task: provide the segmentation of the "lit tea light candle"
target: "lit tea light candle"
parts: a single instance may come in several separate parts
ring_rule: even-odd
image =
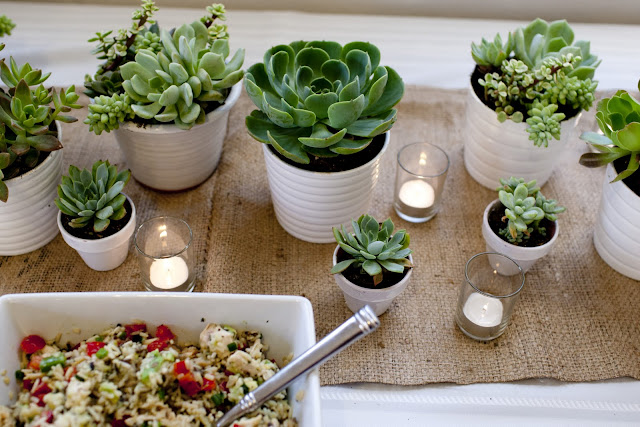
[[[415,179],[417,180],[411,180],[403,183],[398,194],[400,201],[406,205],[415,208],[424,209],[434,205],[435,195],[434,188],[428,183],[424,181]]]
[[[188,267],[184,259],[180,257],[171,257],[173,258],[158,259],[154,260],[150,268],[150,280],[152,285],[160,289],[173,289],[182,285],[188,280],[189,272]]]
[[[481,327],[489,328],[497,326],[502,322],[503,314],[503,304],[498,299],[489,297],[475,292],[469,296],[463,307],[463,312],[468,320]]]

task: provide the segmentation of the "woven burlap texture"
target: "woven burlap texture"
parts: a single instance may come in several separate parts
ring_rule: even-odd
[[[320,368],[322,384],[373,382],[408,385],[442,382],[467,383],[508,381],[536,377],[548,377],[568,381],[586,381],[628,376],[640,379],[640,284],[616,273],[599,258],[591,241],[602,187],[603,171],[581,168],[576,161],[585,147],[577,138],[543,190],[546,196],[559,199],[569,210],[561,216],[559,241],[551,253],[527,273],[525,287],[504,336],[488,343],[476,342],[463,335],[455,325],[454,315],[465,263],[471,256],[486,249],[481,233],[482,212],[497,195],[479,185],[466,173],[462,159],[465,92],[409,87],[399,107],[399,118],[391,133],[392,144],[382,160],[381,175],[370,213],[382,220],[390,216],[396,225],[410,231],[416,269],[408,287],[381,319],[381,328]],[[260,144],[248,137],[243,118],[253,107],[244,94],[232,112],[223,156],[216,172],[201,186],[182,193],[162,193],[144,188],[132,179],[125,190],[136,203],[139,223],[148,218],[165,214],[183,217],[193,229],[199,264],[197,292],[211,292],[304,295],[313,303],[318,338],[325,335],[351,315],[330,273],[333,244],[310,244],[289,236],[278,224],[273,211]],[[24,256],[0,257],[1,293],[68,291],[142,291],[137,260],[132,249],[124,265],[110,272],[95,272],[87,268],[76,253],[59,236],[44,248]],[[410,224],[398,218],[392,207],[397,150],[404,144],[423,140],[444,147],[451,159],[440,213],[426,224]],[[112,135],[91,135],[81,122],[64,126],[65,163],[88,168],[96,159],[107,159],[122,168],[127,164]],[[581,128],[592,127],[592,119],[583,116]]]

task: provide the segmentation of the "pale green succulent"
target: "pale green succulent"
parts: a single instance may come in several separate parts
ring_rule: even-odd
[[[394,234],[394,225],[390,218],[380,224],[371,215],[363,215],[356,221],[352,219],[353,234],[346,231],[343,225],[340,232],[339,228],[333,227],[333,233],[337,243],[344,252],[348,254],[351,258],[340,262],[333,266],[331,273],[336,274],[341,273],[351,266],[360,267],[363,274],[367,274],[372,277],[374,286],[378,285],[383,279],[383,272],[403,273],[405,268],[413,267],[408,257],[412,252],[408,247],[410,242],[409,234],[404,230],[399,230]]]
[[[67,224],[73,228],[82,228],[90,224],[95,232],[104,232],[112,221],[117,221],[125,217],[126,211],[124,204],[126,200],[126,196],[120,193],[131,177],[130,171],[126,170],[118,173],[117,168],[106,161],[98,161],[92,165],[91,171],[85,169],[81,170],[72,164],[69,168],[69,176],[62,176],[62,181],[57,190],[58,196],[55,200],[55,204],[63,214],[73,217]]]
[[[603,99],[598,103],[596,117],[600,128],[604,135],[593,132],[586,132],[581,135],[581,139],[591,143],[600,153],[584,153],[580,159],[580,164],[590,167],[596,167],[603,166],[619,158],[628,157],[627,168],[619,173],[612,182],[620,181],[629,177],[637,171],[640,165],[640,103],[627,92],[620,90],[612,97]]]
[[[247,129],[253,138],[263,143],[272,145],[280,154],[297,163],[308,164],[311,157],[333,157],[340,155],[357,153],[367,147],[375,137],[389,130],[396,120],[397,112],[393,107],[400,101],[404,92],[404,85],[401,78],[392,68],[380,65],[380,53],[377,47],[370,43],[356,41],[343,46],[336,42],[328,41],[297,41],[287,45],[274,46],[265,53],[263,63],[258,63],[249,68],[245,80],[245,88],[250,98],[259,110],[255,110],[246,119]]]
[[[472,42],[471,49],[472,57],[479,66],[486,67],[500,67],[503,61],[509,57],[513,49],[514,44],[512,35],[510,32],[505,43],[504,44],[500,35],[497,33],[492,43],[483,38],[479,46]]]
[[[15,28],[15,23],[9,18],[5,15],[0,15],[0,37],[7,35],[11,35],[11,31]]]
[[[503,221],[508,220],[507,227],[499,231],[500,235],[513,244],[517,244],[531,237],[532,233],[546,235],[545,227],[540,227],[540,222],[545,218],[551,221],[557,221],[557,214],[564,212],[566,208],[557,206],[557,201],[552,199],[546,199],[542,194],[534,179],[526,184],[524,179],[512,177],[508,180],[500,179],[501,186],[497,188],[500,201],[505,208]]]
[[[130,97],[126,94],[114,94],[110,97],[104,95],[98,96],[93,99],[94,102],[87,107],[89,111],[84,123],[89,125],[89,130],[99,135],[104,131],[108,132],[114,129],[118,129],[121,122],[132,119],[135,115],[131,105]]]

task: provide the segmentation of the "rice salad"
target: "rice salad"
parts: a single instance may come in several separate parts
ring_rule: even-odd
[[[238,331],[228,326],[209,324],[200,335],[199,346],[177,344],[173,332],[165,325],[159,325],[154,336],[149,333],[144,322],[128,325],[118,325],[73,346],[62,347],[54,341],[48,343],[36,334],[25,337],[21,344],[21,369],[16,372],[17,383],[21,390],[14,405],[0,407],[0,426],[145,426],[215,426],[216,421],[245,395],[273,376],[279,369],[275,361],[266,358],[262,335],[256,331]],[[285,390],[264,404],[260,409],[236,421],[234,426],[297,427]]]

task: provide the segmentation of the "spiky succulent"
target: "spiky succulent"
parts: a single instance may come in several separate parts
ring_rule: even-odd
[[[508,221],[506,228],[500,229],[499,233],[508,241],[514,244],[520,243],[524,240],[529,239],[534,232],[542,235],[546,235],[546,228],[540,226],[541,221],[545,218],[551,221],[557,221],[557,214],[564,212],[566,208],[558,206],[556,200],[544,198],[535,180],[527,182],[522,178],[512,177],[508,180],[500,179],[501,186],[497,188],[499,199],[505,208],[503,222]]]
[[[297,41],[287,45],[274,46],[265,53],[263,63],[258,63],[249,68],[245,80],[245,88],[252,101],[260,110],[255,110],[246,119],[246,125],[251,136],[258,141],[272,145],[279,153],[295,162],[306,164],[310,163],[310,156],[328,157],[359,152],[368,146],[374,137],[383,133],[391,128],[396,119],[397,111],[393,108],[400,100],[404,92],[404,82],[392,68],[380,65],[380,53],[377,47],[369,43],[356,41],[342,46],[338,42],[326,41]]]
[[[560,139],[560,122],[567,117],[565,113],[577,114],[580,110],[588,110],[595,99],[594,94],[597,84],[592,78],[600,60],[590,52],[590,43],[585,41],[574,41],[574,32],[565,20],[548,23],[540,19],[536,19],[525,27],[518,28],[503,47],[497,35],[493,44],[483,40],[480,46],[472,44],[472,55],[484,77],[477,81],[484,88],[484,100],[496,111],[498,120],[502,122],[508,119],[518,123],[526,119],[529,136],[536,146],[547,146],[550,139]],[[498,58],[505,57],[498,64]]]
[[[333,266],[331,273],[336,274],[345,271],[348,267],[353,266],[361,268],[361,273],[372,277],[374,286],[378,285],[383,279],[383,272],[402,273],[406,267],[413,267],[408,257],[412,252],[408,247],[410,242],[409,234],[404,230],[399,230],[394,234],[394,225],[390,218],[379,224],[376,219],[369,215],[363,215],[356,221],[352,219],[353,234],[346,231],[344,225],[340,229],[333,227],[333,233],[336,241],[342,250],[352,258],[340,262]]]
[[[0,201],[7,202],[9,195],[8,187],[2,179],[10,179],[35,167],[42,159],[39,153],[53,151],[63,148],[53,124],[56,120],[69,123],[78,120],[74,117],[62,114],[81,107],[77,102],[78,98],[73,85],[66,90],[58,92],[53,88],[46,89],[42,84],[51,74],[43,75],[41,70],[34,69],[27,63],[19,67],[11,56],[8,66],[4,59],[0,60],[0,77],[9,89],[0,89]]]
[[[82,228],[90,224],[95,232],[102,232],[110,225],[111,221],[116,221],[125,217],[126,211],[124,204],[127,198],[121,192],[130,178],[130,170],[118,172],[116,167],[112,165],[107,161],[98,161],[93,164],[91,171],[85,169],[81,170],[72,164],[69,168],[69,176],[62,176],[62,181],[57,190],[58,196],[55,202],[60,211],[73,218],[67,224],[74,228]]]
[[[11,31],[15,28],[15,23],[9,18],[5,15],[0,15],[0,37],[2,37],[6,35],[11,35]]]
[[[612,182],[628,178],[638,170],[640,163],[640,103],[627,92],[620,90],[612,97],[603,99],[598,103],[596,117],[600,128],[604,135],[593,132],[582,133],[581,138],[589,143],[599,151],[599,153],[584,153],[580,159],[580,164],[590,167],[599,167],[620,158],[628,157],[628,164],[626,169],[620,172]],[[638,87],[640,88],[640,81]]]

